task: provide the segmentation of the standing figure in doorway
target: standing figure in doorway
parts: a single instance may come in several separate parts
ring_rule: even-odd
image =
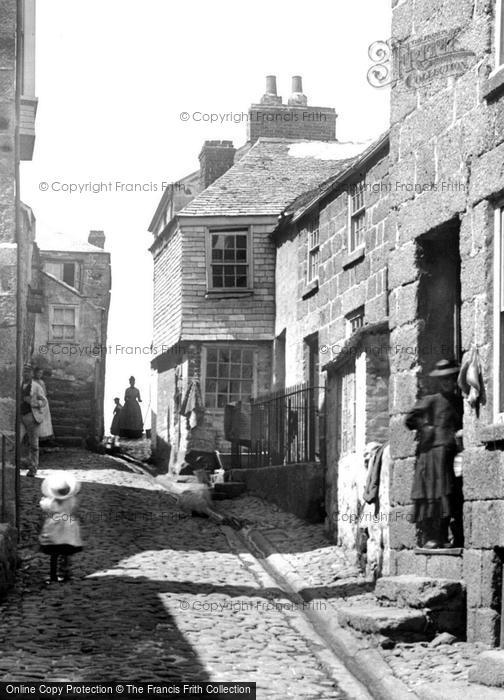
[[[409,429],[419,431],[418,451],[411,496],[414,504],[414,520],[419,526],[422,536],[420,545],[426,548],[460,546],[458,542],[448,543],[448,525],[454,513],[455,480],[454,473],[454,459],[457,452],[456,433],[462,428],[463,402],[457,391],[457,378],[459,367],[454,360],[439,360],[430,376],[437,378],[439,385],[439,392],[421,399],[406,416],[406,425]]]
[[[135,386],[135,379],[132,375],[129,379],[130,386],[125,390],[124,405],[120,413],[119,423],[120,427],[120,437],[128,439],[141,439],[143,431],[143,424],[140,406],[141,401],[140,392]]]
[[[49,404],[47,397],[47,391],[45,383],[43,379],[43,369],[37,366],[34,370],[34,377],[33,381],[38,384],[46,400],[46,403],[42,410],[43,419],[39,425],[39,438],[42,440],[48,440],[54,437],[52,422]]]

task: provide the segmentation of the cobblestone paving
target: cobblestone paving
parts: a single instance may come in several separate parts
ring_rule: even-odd
[[[322,524],[309,525],[258,498],[247,496],[232,502],[227,502],[227,510],[235,515],[245,517],[270,540],[305,582],[313,599],[324,598],[336,609],[340,603],[362,605],[366,603],[377,603],[372,594],[365,590],[369,587],[356,568],[345,556],[341,549],[331,544],[325,537]],[[444,682],[448,680],[466,681],[469,669],[474,666],[477,656],[488,647],[481,644],[472,644],[458,641],[453,644],[441,644],[436,646],[427,642],[413,643],[400,643],[392,650],[377,648],[396,676],[412,688],[423,682]]]
[[[21,568],[16,587],[0,605],[0,679],[4,681],[44,680],[81,681],[258,681],[258,698],[366,698],[340,668],[327,662],[327,653],[316,635],[307,633],[305,620],[273,583],[262,580],[252,557],[234,550],[222,529],[203,519],[182,516],[166,493],[145,475],[132,473],[114,459],[79,451],[60,451],[44,455],[38,479],[22,478]],[[42,517],[38,505],[41,479],[53,468],[69,468],[82,483],[80,512],[86,547],[83,552],[74,556],[74,581],[66,584],[43,585],[48,568],[47,558],[38,552],[37,537]],[[242,499],[242,505],[232,502],[232,508],[245,509],[252,518],[259,505],[252,499]],[[261,513],[269,513],[268,507],[263,505]]]

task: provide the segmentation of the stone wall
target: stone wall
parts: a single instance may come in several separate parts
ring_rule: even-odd
[[[391,494],[394,516],[391,522],[392,570],[400,574],[414,572],[465,579],[468,596],[468,639],[497,644],[500,625],[502,563],[494,548],[504,545],[504,523],[499,520],[504,501],[499,485],[504,468],[502,442],[487,442],[487,426],[492,423],[493,401],[490,378],[497,369],[492,367],[493,334],[492,329],[493,201],[504,193],[504,172],[502,168],[504,143],[502,91],[490,94],[488,77],[494,66],[495,44],[495,3],[466,0],[433,0],[423,3],[406,0],[394,5],[392,37],[405,52],[417,39],[427,41],[440,32],[454,31],[459,48],[471,52],[461,73],[448,77],[441,73],[423,84],[411,80],[412,72],[399,74],[392,90],[391,165],[392,193],[390,274],[391,346],[414,351],[392,353],[391,418],[391,447],[394,460]],[[461,352],[475,344],[479,349],[486,396],[477,413],[464,403],[464,520],[466,549],[463,558],[426,559],[414,556],[415,536],[414,526],[407,517],[415,450],[414,435],[404,427],[404,413],[415,401],[421,388],[419,378],[428,361],[419,348],[423,327],[418,310],[422,303],[421,266],[418,259],[420,237],[439,238],[457,226],[460,258]]]
[[[284,510],[310,522],[322,522],[324,515],[324,484],[325,478],[323,465],[311,463],[280,466],[273,466],[249,469],[231,469],[231,479],[245,483],[248,491],[275,504]]]

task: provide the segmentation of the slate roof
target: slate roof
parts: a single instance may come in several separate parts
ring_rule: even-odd
[[[325,181],[350,165],[366,145],[360,144],[347,144],[335,142],[321,142],[276,138],[260,138],[246,154],[215,182],[195,197],[188,205],[178,212],[179,216],[202,216],[279,215],[287,205],[302,193]]]
[[[110,254],[107,251],[86,241],[73,238],[68,234],[60,232],[48,234],[37,237],[37,243],[41,252],[57,252],[100,253]]]

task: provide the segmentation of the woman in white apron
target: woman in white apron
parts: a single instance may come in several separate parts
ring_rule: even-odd
[[[37,382],[41,389],[46,400],[46,404],[43,410],[43,419],[39,426],[39,439],[46,439],[54,437],[50,410],[47,398],[47,391],[45,383],[42,378],[43,376],[43,368],[37,367],[34,371],[34,376],[33,381]]]

